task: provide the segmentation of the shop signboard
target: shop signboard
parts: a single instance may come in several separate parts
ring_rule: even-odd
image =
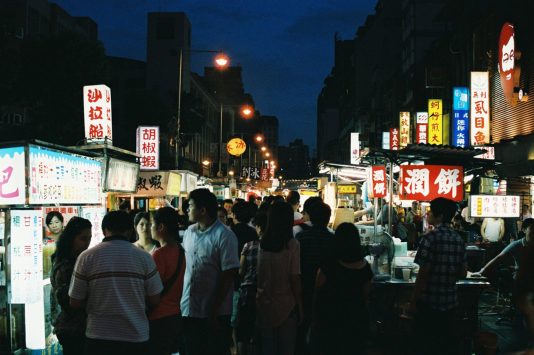
[[[11,235],[10,250],[11,259],[10,272],[11,286],[10,303],[15,304],[21,304],[43,302],[43,269],[42,244],[43,234],[42,212],[39,208],[35,210],[10,210],[11,221],[10,226]]]
[[[493,146],[474,146],[475,149],[486,150],[486,154],[485,152],[484,154],[475,156],[475,158],[479,159],[494,160],[495,160],[495,147]]]
[[[521,211],[521,205],[520,196],[504,195],[506,196],[498,195],[471,195],[469,198],[470,213],[471,217],[489,218],[493,217],[510,218],[519,218]]]
[[[260,168],[256,167],[244,166],[241,170],[241,175],[239,175],[243,178],[249,178],[253,180],[259,180],[261,179],[261,175]]]
[[[105,187],[106,191],[127,192],[135,192],[137,187],[137,183],[139,171],[139,164],[128,162],[112,158],[110,158],[107,165],[106,183]]]
[[[400,112],[399,124],[400,138],[400,148],[405,148],[410,142],[410,112]]]
[[[429,201],[439,197],[443,197],[455,201],[463,201],[463,168],[459,166],[429,165],[402,165],[401,167],[399,186],[400,184],[400,192],[399,197],[403,200],[408,200]]]
[[[24,147],[0,148],[0,205],[22,205],[26,203],[25,172],[25,156]]]
[[[112,142],[112,128],[111,95],[111,91],[109,87],[105,85],[91,85],[83,87],[84,116],[85,128],[85,136],[87,143],[99,143]]]
[[[182,178],[180,174],[167,171],[155,171],[153,172],[140,172],[137,182],[137,190],[136,195],[139,196],[153,197],[174,196],[179,196],[180,194]]]
[[[87,219],[91,222],[92,226],[91,228],[92,232],[92,236],[89,248],[99,244],[103,239],[104,237],[101,226],[101,222],[106,214],[106,207],[96,207],[85,206],[80,208],[81,209],[80,214],[81,217]]]
[[[350,163],[353,164],[358,164],[359,162],[360,152],[360,148],[359,133],[355,132],[352,132],[350,137],[351,141],[350,146]]]
[[[469,146],[469,89],[466,87],[453,87],[453,110],[452,133],[452,146],[464,148]]]
[[[213,188],[213,193],[216,197],[218,201],[219,200],[221,201],[225,199],[225,193],[224,195],[225,190],[225,186],[221,185],[214,185]]]
[[[38,146],[29,145],[29,204],[99,204],[102,190],[101,177],[101,162],[95,160],[87,157],[66,153]]]
[[[500,75],[501,86],[505,97],[508,103],[515,107],[516,102],[513,101],[514,85],[515,57],[516,59],[515,36],[514,25],[507,22],[502,25],[499,39],[498,52],[498,67]]]
[[[262,168],[261,171],[261,181],[268,181],[269,179],[269,169],[267,168]]]
[[[490,144],[490,139],[489,92],[489,72],[471,72],[470,108],[471,117],[470,128],[470,141],[473,146],[477,145]]]
[[[428,99],[428,144],[439,145],[443,144],[443,134],[442,99]]]
[[[159,170],[160,137],[160,131],[158,126],[138,126],[136,133],[136,151],[140,156],[140,170]]]
[[[338,194],[356,194],[357,192],[357,190],[356,185],[339,185],[337,186]]]
[[[399,150],[399,130],[396,128],[391,128],[390,130],[389,145],[389,149],[392,150]]]
[[[384,198],[387,194],[387,179],[386,170],[385,166],[372,166],[371,171],[371,179],[372,183],[371,186],[371,190],[368,197]]]
[[[181,175],[177,173],[169,172],[169,174],[166,193],[167,196],[179,196],[181,191],[181,179],[182,179]]]
[[[233,138],[228,142],[226,146],[226,150],[230,155],[239,157],[240,156],[246,151],[246,146],[247,148],[245,141],[239,138]]]
[[[390,149],[390,132],[382,132],[382,149]]]
[[[416,115],[416,143],[419,144],[424,144],[428,143],[428,112],[417,112]]]

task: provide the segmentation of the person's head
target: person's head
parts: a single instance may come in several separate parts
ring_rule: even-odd
[[[232,212],[232,208],[234,204],[232,200],[233,199],[225,199],[223,202],[223,206],[224,208],[227,212],[227,214],[230,214]]]
[[[529,206],[528,204],[524,204],[522,208],[522,211],[524,214],[529,212],[530,210]]]
[[[452,219],[456,213],[456,204],[454,201],[444,198],[440,197],[435,199],[430,202],[430,211],[428,217],[428,223],[432,225],[436,226],[443,223],[451,223]]]
[[[63,229],[64,218],[62,214],[60,212],[56,211],[51,211],[46,215],[45,222],[49,230],[52,234],[57,235],[61,233]]]
[[[228,223],[227,222],[227,214],[228,214],[227,210],[223,207],[218,207],[217,210],[217,218],[224,224]]]
[[[343,262],[355,262],[363,259],[363,255],[359,233],[354,224],[345,222],[340,224],[335,231],[334,239],[334,254],[337,259]]]
[[[314,204],[310,207],[309,214],[311,223],[315,227],[326,228],[330,220],[331,214],[331,208],[325,202],[322,202]]]
[[[276,202],[269,207],[267,218],[267,223],[265,231],[263,234],[260,246],[264,250],[272,252],[279,252],[286,247],[290,239],[293,238],[293,229],[294,215],[292,207],[288,203],[282,202]]]
[[[260,196],[256,196],[254,202],[256,205],[257,206],[259,207],[260,206],[262,202],[262,198]]]
[[[286,201],[282,195],[274,195],[271,204],[283,202],[287,202]]]
[[[254,217],[253,222],[254,225],[257,233],[260,238],[262,237],[266,229],[267,223],[268,214],[266,210],[258,210],[258,211]]]
[[[108,237],[111,236],[123,237],[128,240],[131,236],[133,231],[133,222],[130,216],[126,212],[122,211],[111,211],[106,214],[103,219],[101,225],[104,236]]]
[[[119,206],[119,210],[122,211],[129,213],[131,209],[130,201],[126,200],[125,200],[121,202]]]
[[[526,218],[522,223],[521,229],[525,234],[525,238],[530,242],[534,241],[534,219],[532,218]]]
[[[458,231],[463,230],[464,221],[463,217],[459,214],[455,214],[452,220],[452,225],[453,229],[458,230]]]
[[[52,260],[77,257],[82,252],[88,248],[90,243],[92,234],[91,231],[92,224],[89,220],[75,216],[70,219],[57,241],[56,246],[56,251],[52,256]]]
[[[264,196],[263,200],[263,204],[271,205],[273,203],[274,197],[275,196],[269,195],[268,196]]]
[[[203,223],[207,223],[212,221],[217,218],[217,208],[218,208],[216,196],[207,189],[201,188],[192,191],[189,196],[189,220],[193,222]]]
[[[135,215],[134,220],[134,227],[138,238],[145,237],[150,237],[150,214],[146,212],[139,212]]]
[[[151,227],[151,231],[154,238],[161,243],[163,241],[173,241],[177,239],[178,235],[178,215],[174,208],[170,207],[164,207],[157,210],[153,215],[153,222]]]
[[[286,202],[292,206],[294,210],[298,209],[298,208],[300,204],[300,195],[297,191],[293,190],[290,190],[286,198]]]
[[[187,215],[188,213],[189,204],[189,200],[188,199],[184,199],[182,202],[182,205],[181,210],[184,215]]]
[[[251,213],[251,208],[248,202],[239,202],[233,206],[232,211],[233,214],[236,219],[239,223],[248,223],[251,219],[252,218]]]
[[[308,221],[310,220],[310,209],[315,205],[323,202],[322,198],[317,196],[316,196],[308,198],[304,203],[303,208],[303,215],[305,220]]]

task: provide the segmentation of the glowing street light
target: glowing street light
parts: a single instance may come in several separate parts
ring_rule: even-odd
[[[201,163],[205,166],[208,166],[211,162],[209,160],[205,160]]]
[[[268,152],[266,152],[265,155],[267,158],[270,157],[270,153]]]
[[[234,172],[235,171],[231,170],[228,172],[229,176],[234,176]]]
[[[264,146],[262,146],[261,149],[262,152],[264,152],[268,149]]]
[[[226,69],[228,66],[230,62],[229,57],[223,53],[219,53],[215,58],[214,60],[217,68],[221,70]]]
[[[250,118],[253,116],[254,112],[254,108],[248,105],[244,105],[243,107],[242,105],[240,112],[242,117],[245,118]]]
[[[255,141],[259,143],[261,143],[263,140],[263,136],[259,134],[255,136]]]

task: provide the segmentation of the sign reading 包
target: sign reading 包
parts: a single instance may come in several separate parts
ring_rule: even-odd
[[[112,124],[111,99],[110,88],[105,85],[91,85],[83,87],[84,114],[85,130],[85,136],[87,143],[99,143],[112,142]]]
[[[140,170],[159,170],[159,142],[160,136],[159,127],[155,126],[139,126],[137,129],[137,153],[141,156],[140,165]]]
[[[407,200],[429,201],[441,196],[455,201],[463,201],[463,168],[459,166],[423,165],[413,166],[415,165],[402,165],[400,176],[400,199]]]
[[[25,204],[26,195],[25,180],[25,158],[24,147],[16,147],[10,148],[0,149],[0,205],[21,205]]]

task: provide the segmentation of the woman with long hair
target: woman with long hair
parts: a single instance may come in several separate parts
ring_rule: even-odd
[[[367,304],[371,280],[373,276],[370,266],[364,258],[361,246],[360,238],[357,228],[351,223],[341,223],[336,230],[334,238],[333,257],[320,267],[317,275],[314,308],[314,319],[312,329],[319,336],[320,350],[322,354],[333,354],[337,355],[352,354],[365,354],[369,324],[368,309]]]
[[[150,214],[146,212],[140,212],[135,215],[134,220],[134,224],[135,232],[137,236],[137,240],[134,245],[146,251],[151,254],[159,247],[158,243],[152,238],[151,231],[151,222]]]
[[[78,217],[72,217],[61,234],[56,244],[56,250],[52,257],[52,265],[51,279],[52,291],[51,295],[52,323],[54,327],[54,331],[63,349],[65,355],[83,353],[85,344],[86,313],[84,309],[75,310],[70,307],[68,291],[72,275],[77,258],[82,252],[88,248],[91,240],[91,222],[86,219]]]
[[[297,326],[303,319],[300,271],[300,249],[298,241],[294,239],[292,231],[293,223],[293,208],[285,202],[276,202],[269,207],[266,229],[262,236],[258,253],[257,276],[257,295],[256,299],[257,311],[256,317],[258,326],[261,332],[261,354],[289,355],[294,353],[296,337]]]

